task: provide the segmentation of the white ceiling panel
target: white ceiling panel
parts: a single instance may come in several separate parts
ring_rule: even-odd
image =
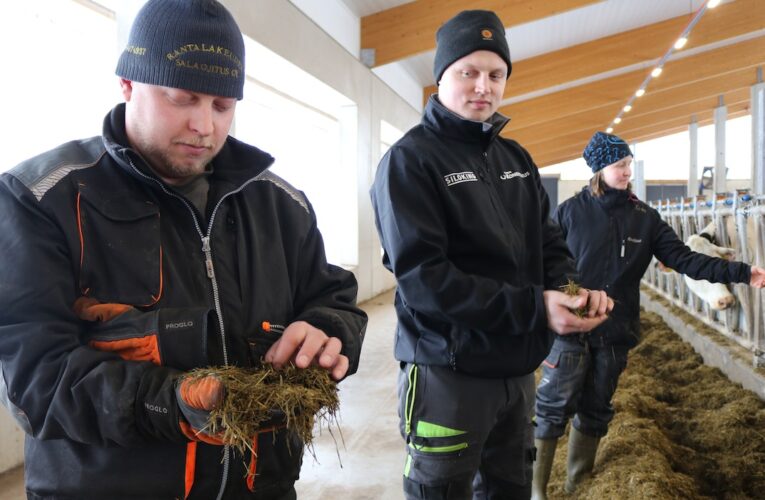
[[[395,7],[399,5],[411,2],[413,0],[340,0],[347,5],[350,10],[359,17],[362,17]]]

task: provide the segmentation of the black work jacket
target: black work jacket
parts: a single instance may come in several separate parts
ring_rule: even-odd
[[[206,217],[173,188],[163,183],[128,145],[124,130],[124,105],[117,106],[105,119],[103,137],[71,142],[21,164],[0,177],[0,245],[4,259],[0,272],[0,398],[26,432],[26,489],[30,498],[152,499],[213,498],[225,487],[225,498],[269,498],[297,479],[303,450],[284,431],[261,436],[258,456],[241,456],[226,448],[187,441],[179,428],[180,416],[172,387],[180,371],[207,365],[253,366],[277,337],[261,328],[262,321],[283,325],[301,319],[340,339],[352,373],[357,369],[366,317],[355,305],[357,285],[352,273],[327,264],[314,212],[303,194],[267,170],[274,159],[262,151],[229,137],[214,162]],[[103,324],[80,321],[72,307],[79,296],[135,306],[134,310]],[[136,341],[154,354],[126,359],[109,350]],[[246,470],[252,464],[258,472],[253,485],[247,485]]]
[[[381,160],[371,192],[377,226],[384,251],[383,264],[394,273],[398,283],[395,303],[398,321],[394,354],[398,360],[430,365],[449,366],[458,371],[484,377],[506,377],[531,373],[548,353],[552,338],[548,328],[542,291],[563,285],[576,269],[558,228],[549,218],[549,201],[531,157],[518,143],[498,136],[508,119],[496,113],[488,124],[465,120],[443,107],[434,95],[428,102],[422,122],[391,147]]]
[[[569,247],[576,260],[581,285],[586,288],[606,291],[616,304],[610,318],[592,332],[605,344],[635,346],[639,337],[639,283],[653,256],[669,267],[692,278],[718,282],[750,282],[750,266],[737,262],[731,262],[691,251],[679,238],[672,228],[662,219],[657,211],[640,200],[629,191],[609,189],[600,197],[593,196],[589,188],[585,188],[574,196],[560,204],[554,214],[555,221],[560,225]]]

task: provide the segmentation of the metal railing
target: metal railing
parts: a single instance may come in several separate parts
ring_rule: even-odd
[[[752,196],[740,192],[727,195],[717,195],[713,201],[702,197],[688,198],[651,204],[684,242],[691,234],[697,234],[711,222],[715,223],[717,245],[736,248],[736,260],[765,268],[765,196]],[[725,336],[733,340],[752,352],[754,366],[765,366],[765,293],[744,284],[732,284],[730,288],[737,300],[735,306],[724,311],[715,311],[690,291],[681,274],[675,272],[667,273],[660,271],[655,258],[643,278],[643,283],[677,306]]]

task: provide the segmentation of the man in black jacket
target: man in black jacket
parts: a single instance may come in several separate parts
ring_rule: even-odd
[[[582,291],[574,298],[556,290],[575,274],[575,266],[557,227],[549,220],[548,201],[536,167],[527,152],[515,142],[498,136],[508,119],[496,112],[512,67],[503,25],[494,12],[464,11],[444,24],[438,31],[434,75],[439,85],[438,95],[431,96],[422,121],[393,146],[381,161],[371,193],[386,266],[398,279],[395,303],[398,319],[394,356],[401,362],[399,389],[401,432],[408,445],[403,485],[406,498],[528,498],[530,494],[533,433],[534,371],[547,354],[553,339],[549,329],[561,334],[588,331],[602,322],[613,305],[603,292]],[[569,310],[587,306],[587,314],[580,319]]]
[[[256,453],[241,454],[204,428],[210,413],[227,395],[215,376],[196,381],[183,375],[190,369],[212,365],[258,366],[263,359],[279,368],[292,361],[299,369],[317,364],[338,381],[356,371],[367,317],[355,305],[357,285],[352,274],[327,263],[314,211],[303,194],[267,170],[274,160],[268,154],[228,136],[237,101],[242,98],[244,82],[244,40],[231,14],[215,0],[149,0],[138,14],[117,68],[125,103],[115,107],[105,118],[102,136],[68,143],[19,165],[0,177],[0,247],[4,260],[0,275],[0,399],[26,433],[26,488],[29,499],[99,498],[120,499],[222,498],[293,499],[301,463],[302,445],[275,414],[273,425],[251,438]]]

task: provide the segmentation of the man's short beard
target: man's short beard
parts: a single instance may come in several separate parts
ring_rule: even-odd
[[[173,162],[167,152],[151,145],[145,144],[141,149],[144,157],[148,162],[151,169],[163,179],[171,179],[180,180],[195,176],[203,173],[209,161],[204,163],[201,168],[194,164],[193,166],[185,165],[180,165]]]

